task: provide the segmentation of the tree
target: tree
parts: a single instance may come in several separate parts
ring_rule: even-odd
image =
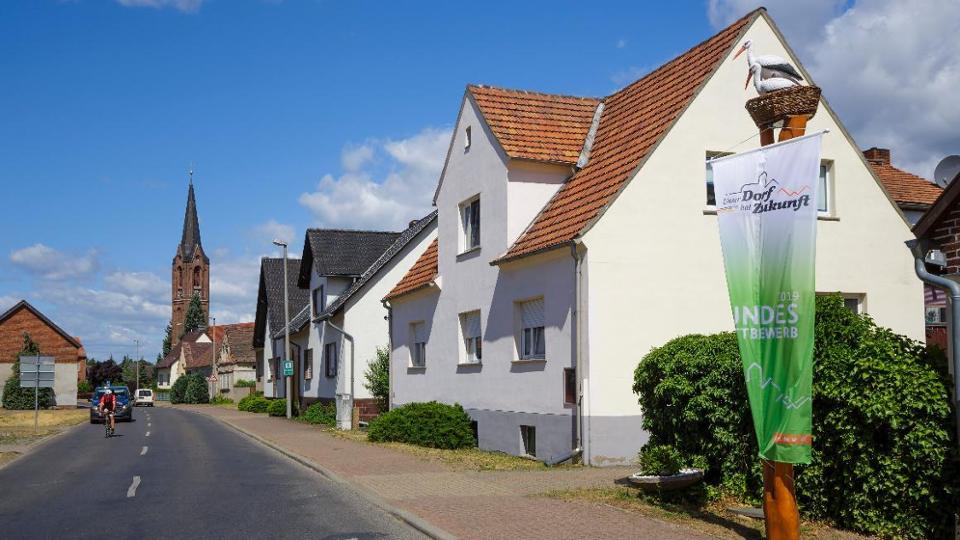
[[[39,345],[34,342],[27,333],[23,333],[23,344],[20,351],[15,356],[11,374],[4,385],[3,396],[3,407],[7,409],[20,410],[33,409],[36,398],[41,408],[45,408],[55,404],[53,389],[43,387],[35,397],[36,390],[32,388],[20,388],[20,364],[19,359],[20,355],[40,355]]]
[[[105,361],[95,363],[94,365],[87,368],[87,380],[96,388],[107,382],[119,383],[123,381],[123,370],[121,366],[116,364],[112,357]]]
[[[385,347],[378,347],[376,350],[376,359],[370,362],[365,373],[366,382],[363,383],[365,388],[371,392],[376,400],[379,410],[384,413],[387,410],[389,402],[389,350]]]
[[[171,342],[172,326],[169,321],[167,325],[166,325],[164,338],[162,342],[162,353],[158,356],[158,360],[162,359],[162,358],[167,356],[170,352],[171,348]]]
[[[125,356],[121,363],[121,367],[123,380],[129,388],[133,390],[146,387],[151,387],[153,383],[154,365],[142,359],[138,361]],[[137,381],[137,376],[138,372],[137,365],[139,362],[139,381]]]
[[[184,334],[203,328],[205,328],[207,323],[205,314],[202,307],[200,296],[196,293],[194,293],[185,315],[183,335]]]

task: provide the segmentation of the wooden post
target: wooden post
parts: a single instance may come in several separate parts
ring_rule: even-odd
[[[763,500],[763,509],[765,517],[766,540],[799,540],[799,512],[796,498],[794,480],[794,468],[792,463],[775,462],[763,460],[764,495]],[[784,141],[804,135],[809,115],[788,116],[784,119],[778,141]],[[760,136],[762,147],[773,143],[773,127],[761,128]]]

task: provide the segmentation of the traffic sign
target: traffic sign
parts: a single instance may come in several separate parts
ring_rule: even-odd
[[[285,360],[283,363],[283,372],[284,376],[292,376],[293,374],[293,364],[292,360]]]
[[[24,355],[19,357],[20,363],[20,386],[24,388],[54,388],[55,376],[55,357],[33,356],[28,356]]]
[[[210,382],[214,383],[218,382],[218,378],[217,378],[216,374],[212,374],[206,378],[208,382]]]

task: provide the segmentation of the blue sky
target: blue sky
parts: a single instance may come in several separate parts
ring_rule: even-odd
[[[429,209],[429,197],[466,82],[474,82],[579,95],[606,95],[683,51],[758,3],[745,1],[673,2],[653,11],[640,2],[427,2],[336,2],[297,0],[6,0],[0,4],[0,182],[5,194],[0,243],[0,308],[25,297],[86,342],[89,353],[99,358],[132,352],[133,338],[143,338],[149,359],[157,354],[162,327],[168,318],[169,265],[179,238],[186,191],[186,170],[193,161],[204,246],[213,257],[213,311],[220,321],[250,320],[254,309],[258,257],[273,253],[269,240],[274,236],[291,236],[299,249],[305,226],[395,228]],[[816,1],[801,18],[789,2],[767,2],[775,19],[781,11],[789,23],[781,25],[814,75],[831,72],[831,61],[811,38],[816,32],[828,37],[830,25],[859,24],[871,10],[894,17],[897,3]],[[854,131],[871,120],[856,106],[859,95],[837,83],[837,109],[850,108]],[[913,149],[899,162],[923,170],[935,157]],[[885,134],[863,145],[887,144],[897,149],[897,136]],[[946,134],[935,140],[947,147],[957,140]],[[349,199],[344,212],[329,202]]]

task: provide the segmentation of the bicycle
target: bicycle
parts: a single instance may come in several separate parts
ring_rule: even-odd
[[[108,411],[103,411],[103,415],[105,428],[105,438],[109,438],[115,433],[115,429],[111,428],[111,417],[113,417],[115,413]]]

